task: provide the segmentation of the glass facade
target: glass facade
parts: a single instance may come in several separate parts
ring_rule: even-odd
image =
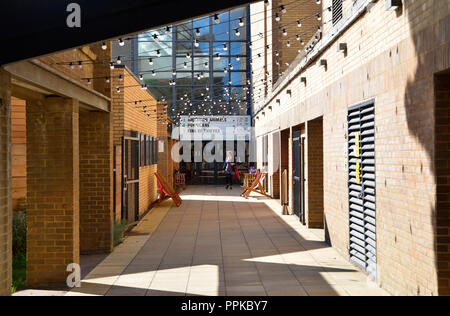
[[[138,73],[144,75],[144,80],[151,92],[156,98],[166,100],[169,105],[169,113],[174,117],[182,115],[250,115],[251,108],[250,87],[251,74],[249,52],[250,32],[249,7],[243,7],[217,14],[220,21],[218,24],[215,16],[208,16],[165,28],[149,31],[138,35]]]

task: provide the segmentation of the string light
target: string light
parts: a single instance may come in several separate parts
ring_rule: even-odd
[[[278,13],[277,14],[276,12],[275,17],[276,22],[280,22],[281,19]]]
[[[150,58],[149,57],[148,62],[150,66],[153,65],[153,60],[154,59]]]
[[[167,25],[165,32],[165,33],[167,36],[171,34],[170,26],[169,28]]]
[[[239,37],[240,35],[240,33],[239,28],[236,28],[235,33],[235,35]]]
[[[280,8],[280,12],[284,14],[287,12],[287,11],[284,5],[281,5]]]
[[[216,24],[220,24],[220,20],[218,14],[215,14],[214,17],[214,21]]]
[[[116,63],[120,65],[122,63],[121,56],[118,56],[116,62]]]
[[[104,50],[108,49],[107,48],[107,44],[106,43],[102,43],[101,49],[102,48]]]
[[[244,21],[242,17],[240,18],[239,19],[239,26],[242,27],[244,26]]]
[[[120,37],[118,41],[119,45],[119,46],[123,47],[125,44],[124,40],[121,38]]]
[[[196,36],[199,37],[201,35],[200,28],[196,28]]]

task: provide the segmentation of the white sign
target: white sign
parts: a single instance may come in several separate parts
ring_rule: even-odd
[[[226,141],[245,140],[249,141],[251,133],[251,116],[181,116],[180,121],[180,141],[206,141],[221,140]]]

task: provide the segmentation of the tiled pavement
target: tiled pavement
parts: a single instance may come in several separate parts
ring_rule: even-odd
[[[85,278],[81,287],[72,291],[67,295],[165,295],[226,295],[231,296],[256,295],[292,295],[296,296],[317,295],[387,295],[335,251],[324,243],[321,230],[307,230],[293,216],[280,216],[272,209],[277,207],[277,202],[262,198],[253,198],[245,200],[239,196],[240,190],[228,191],[221,187],[194,186],[185,191],[182,197],[184,202],[180,208],[173,207],[170,201],[153,210],[136,228],[131,236]]]

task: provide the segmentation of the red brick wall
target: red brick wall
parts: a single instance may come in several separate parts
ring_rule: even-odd
[[[112,198],[113,186],[112,177],[113,173],[112,168],[113,157],[111,115],[108,113],[80,111],[80,221],[80,249],[82,253],[99,252],[108,252],[112,250],[112,228],[113,212]]]
[[[322,12],[322,4],[318,5],[315,1],[306,1],[300,5],[293,3],[289,0],[272,0],[272,36],[273,50],[272,48],[273,56],[271,62],[273,66],[273,83],[275,84],[279,77],[279,72],[284,71],[289,67],[285,63],[291,64],[298,54],[298,50],[305,48],[317,30],[317,27],[323,23],[314,18],[310,18],[318,12]],[[303,46],[296,39],[296,34],[300,35],[301,39],[305,42]],[[280,11],[280,5],[284,5],[287,11],[284,15]],[[276,22],[275,17],[276,12],[281,16],[280,22]],[[302,27],[298,28],[296,21],[301,18]],[[283,29],[287,30],[287,36],[283,36]],[[279,53],[279,57],[274,54],[277,49]],[[287,47],[286,42],[290,41],[290,47]],[[276,63],[277,59],[280,64],[278,67]]]
[[[314,120],[307,122],[307,163],[306,167],[308,176],[306,182],[308,189],[306,212],[306,220],[308,228],[323,228],[324,201],[323,190],[324,192],[323,183],[323,119],[319,118]]]
[[[17,207],[21,199],[26,198],[26,101],[15,98],[11,98],[11,126],[12,148],[12,194],[13,210]]]
[[[437,257],[439,292],[440,295],[450,295],[450,74],[436,76],[435,82],[436,112],[436,156],[435,160],[436,172],[437,194],[436,226],[437,240],[437,247],[438,259]]]
[[[10,145],[11,129],[10,123],[11,111],[11,98],[9,90],[10,84],[10,77],[0,68],[0,296],[10,295],[11,291],[12,273],[12,216],[11,193],[11,149]]]
[[[29,286],[33,286],[54,283],[64,283],[66,278],[66,266],[71,263],[79,263],[79,143],[78,101],[54,97],[48,99],[44,102],[27,102],[27,232],[27,280]]]

